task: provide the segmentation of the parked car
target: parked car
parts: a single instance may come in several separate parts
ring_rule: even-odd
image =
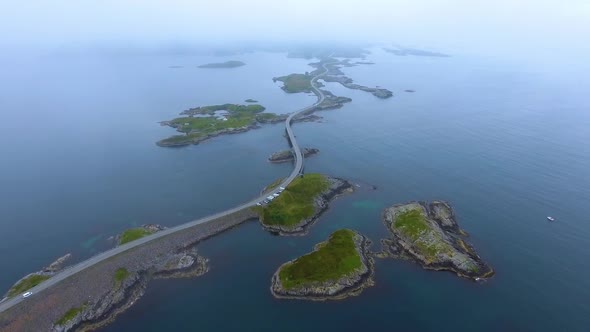
[[[26,292],[21,295],[23,296],[21,297],[26,298],[32,295],[32,292]]]

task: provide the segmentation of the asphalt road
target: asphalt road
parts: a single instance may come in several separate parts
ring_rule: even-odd
[[[317,79],[326,74],[328,69],[322,64],[324,71],[312,78],[311,83],[312,89],[318,98],[317,102],[312,105],[292,113],[286,120],[285,124],[287,133],[293,149],[295,153],[295,167],[291,173],[280,185],[256,198],[250,201],[225,211],[167,229],[117,247],[101,253],[77,264],[66,268],[47,280],[29,290],[33,294],[25,299],[20,294],[4,301],[0,303],[0,313],[23,301],[34,301],[35,297],[42,291],[87,268],[126,251],[149,242],[200,224],[212,221],[219,218],[227,216],[246,208],[254,206],[258,203],[263,201],[269,196],[278,192],[280,186],[286,187],[300,174],[303,167],[303,156],[292,129],[291,124],[294,117],[322,103],[325,98],[324,94],[314,86]]]

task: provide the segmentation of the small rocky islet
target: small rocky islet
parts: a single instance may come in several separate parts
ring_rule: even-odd
[[[283,150],[274,153],[268,158],[269,162],[274,163],[282,163],[292,161],[294,160],[294,155],[292,150]],[[302,151],[303,157],[306,158],[315,154],[319,153],[319,149],[313,148],[303,148]]]
[[[456,220],[452,209],[448,203],[441,201],[434,201],[428,204],[424,202],[412,202],[405,204],[395,205],[386,209],[383,213],[383,220],[392,237],[382,240],[383,251],[380,256],[408,259],[416,262],[426,269],[437,270],[445,270],[453,272],[459,276],[475,280],[483,280],[494,275],[494,270],[483,261],[472,246],[463,239],[468,234],[460,229]]]
[[[355,231],[347,229],[343,229],[333,232],[327,241],[317,244],[312,252],[281,265],[272,277],[271,286],[271,293],[278,298],[283,298],[313,300],[330,300],[341,299],[354,295],[358,295],[366,287],[373,285],[373,259],[369,254],[368,248],[371,243],[366,237]]]

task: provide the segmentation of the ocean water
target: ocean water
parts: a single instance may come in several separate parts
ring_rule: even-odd
[[[590,324],[590,223],[588,211],[590,199],[590,102],[587,97],[588,75],[554,66],[547,68],[488,57],[454,55],[450,58],[398,57],[375,50],[368,58],[377,64],[343,69],[356,83],[389,88],[396,95],[386,101],[327,82],[328,90],[354,100],[341,109],[317,113],[325,118],[321,122],[297,124],[294,128],[301,145],[320,149],[320,154],[306,160],[306,172],[320,172],[375,186],[376,190],[363,189],[337,200],[305,237],[277,237],[264,232],[256,222],[251,222],[199,244],[200,253],[210,259],[211,271],[200,278],[152,281],[144,297],[103,331],[201,330],[206,331],[393,330],[410,331],[587,331]],[[256,53],[226,58],[163,56],[81,56],[28,59],[10,65],[0,93],[0,108],[5,119],[0,125],[2,160],[0,167],[0,260],[4,267],[0,284],[5,289],[22,275],[40,268],[69,251],[81,260],[111,245],[107,238],[126,228],[148,222],[174,225],[221,210],[254,197],[265,184],[289,173],[291,165],[271,165],[265,161],[270,153],[286,147],[281,123],[239,135],[220,137],[201,145],[177,149],[158,148],[153,142],[174,132],[157,124],[191,106],[257,99],[272,112],[288,112],[312,103],[314,96],[285,94],[270,78],[288,73],[310,71],[307,60],[285,58],[284,54]],[[388,259],[376,261],[375,286],[354,297],[342,301],[316,302],[275,300],[269,292],[270,278],[280,264],[307,252],[338,228],[353,228],[372,238],[374,251],[387,233],[380,219],[381,210],[390,204],[443,198],[453,204],[460,226],[470,233],[469,241],[498,274],[480,285],[444,272],[425,271],[413,263]],[[198,70],[196,64],[237,59],[248,65],[230,70]],[[555,223],[546,221],[548,214],[557,218]]]

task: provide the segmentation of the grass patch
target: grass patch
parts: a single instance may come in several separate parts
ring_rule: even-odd
[[[319,249],[313,252],[300,257],[294,261],[282,267],[279,273],[279,277],[284,288],[287,289],[312,283],[336,280],[351,273],[362,266],[362,262],[360,256],[355,247],[353,239],[355,233],[347,229],[343,229],[332,233],[328,241],[321,243]]]
[[[402,213],[397,216],[393,224],[393,227],[401,231],[406,236],[410,238],[414,242],[414,246],[425,259],[430,262],[434,261],[439,253],[444,253],[452,257],[454,251],[448,244],[443,241],[440,235],[431,229],[421,209],[413,209]]]
[[[413,240],[417,240],[423,232],[426,232],[430,230],[430,228],[426,222],[425,217],[420,209],[413,209],[399,214],[396,218],[393,224],[393,227],[398,229]]]
[[[327,189],[329,185],[327,180],[324,175],[311,173],[301,177],[296,178],[281,194],[262,209],[261,220],[263,224],[272,225],[293,226],[299,223],[303,219],[311,217],[314,212],[314,197]]]
[[[139,239],[148,235],[152,234],[153,233],[143,228],[139,227],[140,228],[135,228],[129,229],[127,230],[122,233],[119,241],[119,245],[120,245]]]
[[[44,281],[50,278],[50,276],[44,275],[34,274],[20,281],[10,289],[8,293],[8,297],[12,297],[18,294],[25,292],[30,289],[34,287]]]
[[[73,319],[84,310],[86,306],[84,305],[80,307],[75,307],[68,310],[56,323],[58,325],[62,325],[62,326],[66,324]]]
[[[276,78],[274,80],[282,81],[284,84],[283,90],[289,93],[310,92],[312,88],[311,81],[314,76],[307,74],[292,74]]]
[[[118,288],[122,283],[129,275],[129,271],[127,269],[123,268],[118,268],[115,272],[114,279],[116,288]]]

